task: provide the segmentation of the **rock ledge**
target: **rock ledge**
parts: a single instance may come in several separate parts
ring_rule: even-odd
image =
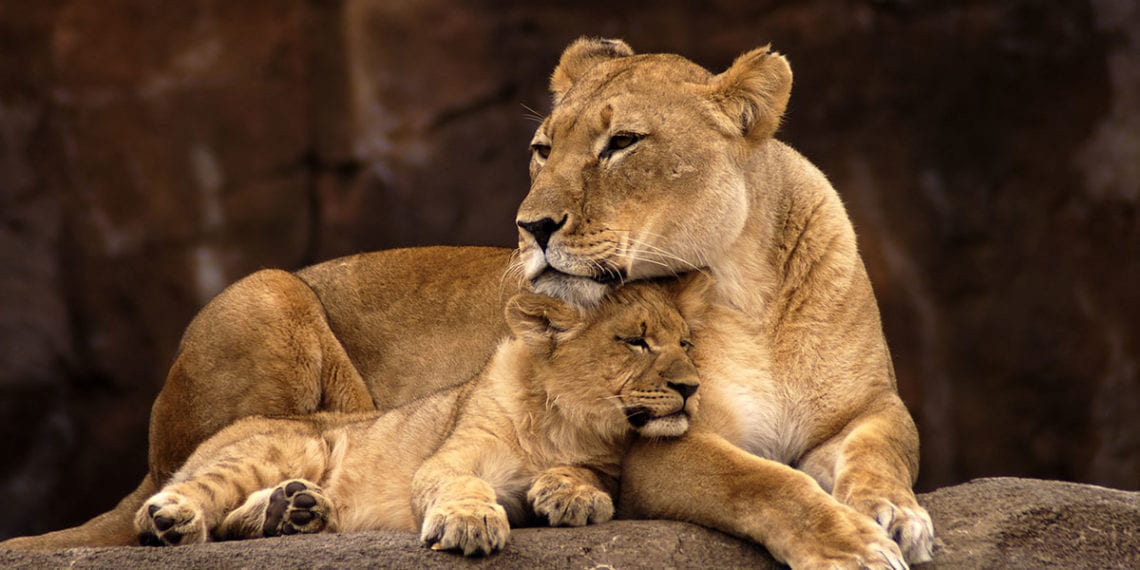
[[[424,549],[411,532],[370,532],[336,535],[300,536],[175,548],[79,548],[46,552],[0,551],[0,568],[88,568],[173,567],[189,569],[237,568],[279,570],[294,568],[449,568],[453,567],[538,568],[780,568],[763,548],[699,526],[670,521],[618,521],[582,529],[538,528],[515,530],[506,551],[487,559],[468,559]],[[921,568],[1140,568],[1140,493],[1062,482],[1007,478],[983,479],[921,495],[919,500],[930,510],[938,535],[934,562]]]

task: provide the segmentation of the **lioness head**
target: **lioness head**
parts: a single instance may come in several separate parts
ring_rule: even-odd
[[[699,311],[690,291],[680,291],[677,283],[641,282],[617,289],[602,302],[587,310],[544,295],[520,292],[507,303],[506,318],[515,339],[525,343],[531,356],[530,374],[549,406],[557,406],[561,415],[574,417],[576,423],[606,436],[619,436],[632,430],[649,437],[677,437],[688,430],[690,417],[697,410],[699,377],[690,356],[690,328],[680,311]]]
[[[581,304],[597,302],[614,282],[675,274],[715,264],[744,229],[750,208],[745,163],[752,147],[773,136],[790,96],[791,72],[784,58],[765,47],[742,54],[726,72],[716,75],[679,56],[659,54],[637,55],[621,40],[583,39],[567,47],[550,81],[555,105],[532,139],[531,188],[517,213],[523,271],[536,291]]]

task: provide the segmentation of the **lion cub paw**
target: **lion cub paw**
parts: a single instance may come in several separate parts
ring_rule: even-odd
[[[135,524],[140,544],[144,546],[172,546],[207,542],[208,536],[203,514],[200,508],[184,496],[177,493],[163,492],[151,497],[136,513]]]
[[[460,500],[440,503],[428,511],[424,519],[421,534],[421,541],[431,546],[432,550],[460,550],[466,556],[490,554],[505,547],[509,534],[509,522],[504,508],[496,503],[477,500]]]
[[[545,517],[551,526],[581,526],[609,521],[613,517],[614,509],[612,499],[609,494],[594,486],[577,480],[565,474],[546,472],[537,478],[528,493],[528,498],[536,514]]]
[[[282,482],[271,493],[265,511],[265,517],[263,525],[263,534],[267,537],[283,535],[318,533],[327,530],[336,531],[335,510],[331,502],[319,487],[301,478]]]

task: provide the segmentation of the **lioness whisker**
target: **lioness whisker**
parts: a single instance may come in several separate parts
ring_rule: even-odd
[[[695,264],[667,250],[629,234],[626,238],[628,243],[641,251],[631,251],[633,258],[643,261],[654,262],[671,270],[676,276],[677,270],[670,265],[661,260],[669,260],[678,262],[691,270],[707,275],[703,258],[703,254],[698,252],[698,260],[701,264]],[[624,232],[632,234],[630,230],[610,230],[617,232]],[[645,255],[651,255],[658,256],[656,260],[645,257]],[[661,237],[650,233],[649,237]]]
[[[503,273],[500,279],[499,294],[501,299],[504,295],[508,279],[513,278],[517,279],[516,288],[522,285],[524,274],[524,265],[521,259],[520,251],[516,249],[510,255],[507,268]]]
[[[673,269],[671,265],[665,262],[658,259],[654,259],[647,257],[643,255],[634,255],[633,258],[634,261],[642,261],[654,264],[668,270],[675,275],[678,273]],[[644,252],[647,253],[654,253],[652,252]]]

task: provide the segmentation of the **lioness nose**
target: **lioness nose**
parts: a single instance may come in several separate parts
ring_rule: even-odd
[[[699,386],[696,384],[692,384],[672,382],[667,382],[668,386],[676,391],[685,399],[689,398],[692,394],[696,392]]]
[[[569,216],[564,216],[559,222],[549,217],[543,218],[537,221],[518,221],[517,226],[531,234],[535,239],[539,247],[544,251],[546,250],[550,237],[557,231],[562,228]]]

